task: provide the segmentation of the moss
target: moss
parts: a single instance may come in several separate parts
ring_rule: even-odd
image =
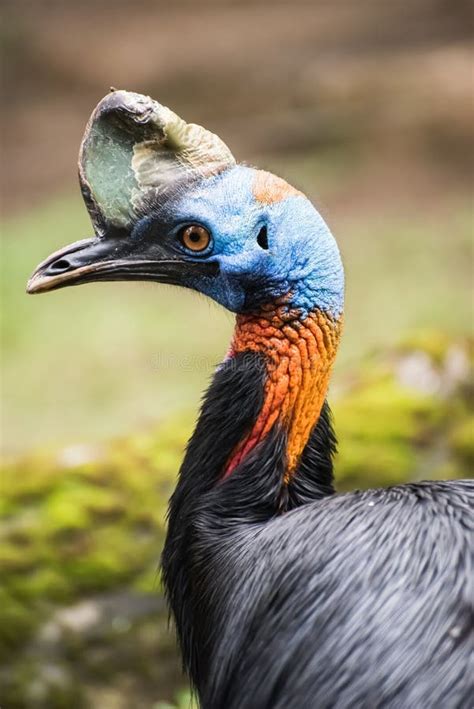
[[[469,362],[471,346],[467,340],[454,341],[445,334],[433,332],[419,335],[385,356],[375,355],[368,359],[352,379],[348,392],[333,405],[340,452],[336,462],[337,478],[340,489],[392,484],[422,478],[453,478],[472,474],[473,427],[472,422],[472,396],[469,386],[470,374],[464,363]],[[399,363],[414,350],[424,353],[425,359],[417,361],[417,366],[439,371],[439,386],[420,390],[416,377],[412,375],[413,385],[401,384],[399,380]],[[447,363],[454,350],[460,355],[462,366],[454,377]]]
[[[397,384],[393,377],[388,378],[384,375],[362,385],[334,406],[335,421],[339,440],[339,455],[336,461],[337,479],[340,489],[347,489],[354,486],[362,487],[395,484],[408,480],[415,474],[420,456],[420,448],[433,439],[442,423],[445,414],[437,401],[430,397],[423,396]]]
[[[38,624],[41,616],[35,609],[13,597],[7,590],[0,588],[0,658],[2,661],[11,660],[12,654],[24,646],[26,642],[30,639]]]
[[[14,596],[26,603],[36,603],[39,601],[46,601],[51,604],[58,603],[64,603],[70,600],[73,596],[73,589],[69,578],[62,569],[47,566],[43,568],[37,568],[31,573],[12,576],[8,587]]]
[[[399,353],[406,353],[414,351],[421,351],[428,355],[434,364],[438,366],[442,364],[452,342],[452,338],[445,332],[437,330],[424,330],[419,332],[413,333],[403,341],[398,348]]]
[[[455,457],[464,468],[472,474],[474,470],[474,415],[468,415],[465,419],[456,424],[451,432],[449,441]]]
[[[80,530],[88,528],[91,522],[91,517],[85,505],[85,501],[87,498],[87,488],[78,485],[65,483],[60,485],[57,489],[52,492],[45,504],[44,511],[45,531],[53,536],[70,532],[76,530]]]
[[[341,403],[336,403],[334,407],[340,439],[355,436],[360,440],[407,441],[416,441],[424,430],[432,429],[442,421],[443,413],[436,401],[419,395],[399,386],[393,380],[373,383],[348,396]]]
[[[96,457],[44,452],[8,465],[2,472],[3,520],[0,524],[0,560],[5,586],[0,599],[0,655],[9,660],[32,640],[40,622],[57,606],[69,603],[84,596],[129,585],[144,591],[160,592],[157,574],[167,500],[174,484],[178,453],[174,450],[168,459],[176,461],[174,467],[156,466],[152,460],[160,458],[161,441],[153,430],[141,435],[110,443]],[[10,686],[12,698],[25,676],[24,670],[15,675],[16,660],[8,673],[17,679]],[[48,706],[59,706],[61,691],[57,688],[55,699],[53,689],[48,690]],[[173,450],[179,445],[172,442]]]
[[[64,555],[61,566],[71,583],[78,592],[95,592],[113,587],[130,579],[143,570],[151,559],[157,558],[160,539],[159,535],[148,535],[146,539],[142,538],[128,527],[123,528],[112,525],[95,530],[89,538],[85,551],[78,549],[77,553],[67,551]]]
[[[28,658],[19,662],[15,667],[9,668],[8,675],[2,678],[2,698],[9,709],[68,709],[83,709],[86,705],[80,683],[75,681],[64,667],[60,666],[43,665],[39,659]]]
[[[409,445],[390,445],[390,442],[384,441],[369,443],[352,439],[347,439],[340,444],[338,457],[336,461],[338,473],[336,482],[339,490],[347,490],[355,488],[368,488],[376,486],[385,486],[405,482],[416,467],[417,459],[415,454]]]
[[[0,567],[5,575],[6,574],[31,571],[35,567],[38,562],[38,560],[36,556],[30,552],[26,552],[23,545],[22,546],[23,554],[18,545],[11,542],[3,542],[0,548]]]
[[[40,499],[45,498],[55,485],[62,472],[61,468],[51,464],[50,458],[42,454],[38,454],[11,464],[2,471],[2,483],[3,493],[10,502],[25,504]]]
[[[138,592],[147,593],[162,593],[161,581],[161,577],[158,560],[156,558],[156,562],[151,564],[138,575],[135,578],[132,583],[132,588]]]
[[[152,709],[190,709],[197,706],[196,702],[193,702],[191,693],[187,690],[182,690],[176,694],[175,698],[173,702],[166,702],[158,701],[153,705]]]

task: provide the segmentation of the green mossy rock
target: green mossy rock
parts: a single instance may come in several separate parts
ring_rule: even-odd
[[[173,635],[169,632],[158,572],[160,549],[164,538],[166,509],[192,423],[192,415],[173,419],[157,429],[106,444],[71,446],[58,452],[43,451],[5,465],[3,472],[0,529],[0,562],[2,585],[0,592],[0,678],[2,706],[31,708],[94,707],[164,707],[177,700],[180,707],[188,706],[189,695],[175,696],[183,683]],[[343,490],[401,483],[410,480],[471,476],[474,469],[474,454],[471,375],[472,350],[466,341],[452,342],[446,335],[436,333],[414,337],[393,351],[366,359],[357,372],[348,374],[340,395],[331,401],[340,445],[336,464],[338,489]]]

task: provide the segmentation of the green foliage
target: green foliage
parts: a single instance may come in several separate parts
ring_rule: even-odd
[[[0,675],[3,693],[10,701],[9,706],[53,707],[89,705],[89,694],[75,685],[79,672],[90,672],[108,683],[110,676],[128,672],[133,677],[160,677],[160,671],[152,668],[163,652],[167,669],[159,684],[167,697],[181,679],[173,635],[167,631],[166,613],[160,597],[158,569],[167,500],[172,491],[186,432],[182,430],[178,438],[171,422],[163,427],[163,434],[152,431],[102,446],[74,446],[58,452],[40,452],[6,466],[3,472],[4,504],[0,525],[0,563],[3,585],[0,595],[0,655],[6,669]],[[102,655],[112,656],[89,667],[86,659],[92,653],[86,631],[80,627],[64,628],[60,621],[54,621],[58,637],[54,643],[58,648],[50,658],[51,647],[46,643],[47,663],[58,664],[59,682],[44,676],[42,635],[59,607],[75,608],[82,599],[114,598],[117,591],[130,593],[132,598],[157,598],[161,608],[132,619],[120,614],[106,622],[94,644],[103,643]],[[31,683],[41,686],[39,699],[30,694]],[[126,669],[116,667],[121,655],[127,658]],[[74,686],[74,704],[67,692]],[[124,633],[129,634],[128,643],[123,645]]]
[[[425,332],[413,337],[384,356],[369,358],[346,394],[333,404],[339,441],[339,457],[337,463],[337,479],[341,490],[402,483],[408,480],[466,477],[472,475],[473,438],[472,409],[472,392],[470,386],[472,355],[470,343],[466,341],[453,342],[446,334]]]

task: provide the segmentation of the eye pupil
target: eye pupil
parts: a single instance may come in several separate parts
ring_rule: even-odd
[[[210,242],[210,235],[207,229],[200,225],[189,225],[181,230],[179,236],[182,243],[186,248],[196,252],[205,250],[208,246]]]

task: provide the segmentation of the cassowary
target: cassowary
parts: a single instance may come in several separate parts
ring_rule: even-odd
[[[333,457],[336,445],[326,393],[342,327],[344,287],[343,269],[337,244],[319,213],[302,193],[272,174],[238,164],[219,137],[183,119],[146,96],[116,90],[100,101],[86,128],[79,159],[81,189],[94,226],[95,238],[79,241],[52,255],[36,269],[27,288],[32,294],[93,281],[148,280],[193,288],[236,314],[235,332],[226,358],[215,372],[186,452],[169,510],[169,527],[162,560],[165,587],[175,621],[184,664],[203,707],[207,709],[279,709],[379,707],[414,709],[469,707],[473,702],[473,484],[468,481],[422,483],[337,495],[333,486]]]

